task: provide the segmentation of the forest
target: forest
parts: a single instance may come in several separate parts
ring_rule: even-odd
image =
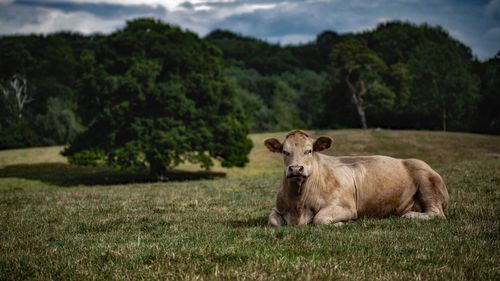
[[[61,144],[73,144],[66,153],[111,142],[129,147],[125,154],[134,151],[134,143],[122,141],[132,135],[147,135],[151,128],[163,127],[168,132],[176,132],[156,146],[175,147],[181,153],[162,160],[174,165],[189,151],[200,151],[190,157],[204,165],[211,165],[204,152],[227,159],[233,157],[227,165],[244,163],[240,156],[223,149],[220,141],[205,145],[200,140],[215,136],[234,137],[234,149],[249,151],[251,145],[244,136],[250,132],[286,131],[295,128],[311,129],[372,128],[459,131],[500,134],[500,54],[482,62],[472,55],[471,49],[449,35],[447,31],[439,27],[401,22],[384,23],[371,30],[359,33],[340,34],[329,30],[317,35],[316,40],[306,44],[282,46],[223,30],[216,30],[203,37],[160,21],[149,19],[137,19],[128,22],[124,28],[108,35],[97,34],[89,36],[65,32],[46,35],[0,36],[0,116],[0,149]],[[125,124],[132,124],[123,130],[112,130]],[[214,134],[209,127],[219,127],[221,131]],[[120,162],[120,151],[116,151],[115,160]],[[177,147],[179,142],[190,143],[185,147]],[[175,134],[188,139],[174,139]],[[132,119],[131,115],[144,117]]]

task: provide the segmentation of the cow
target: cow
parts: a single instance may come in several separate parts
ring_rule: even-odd
[[[362,217],[370,217],[381,218],[393,215],[409,218],[423,219],[446,218],[443,210],[447,207],[449,197],[447,189],[441,176],[423,161],[416,159],[398,159],[386,156],[330,156],[318,152],[329,148],[333,142],[331,138],[323,136],[313,140],[305,131],[295,130],[287,134],[285,140],[281,142],[275,138],[266,139],[264,143],[269,151],[283,154],[285,167],[282,180],[277,193],[276,204],[268,218],[268,222],[270,226],[313,224],[333,224],[338,225]]]

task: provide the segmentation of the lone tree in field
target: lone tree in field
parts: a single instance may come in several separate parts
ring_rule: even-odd
[[[224,79],[219,51],[193,34],[151,19],[140,19],[129,22],[124,29],[102,39],[96,51],[83,53],[81,59],[86,70],[79,89],[83,98],[79,102],[79,110],[88,129],[77,137],[64,152],[72,162],[87,164],[100,160],[118,168],[131,169],[149,168],[152,176],[162,176],[169,169],[187,160],[207,168],[211,167],[213,158],[219,159],[224,167],[245,166],[252,143],[247,137],[248,131],[241,108],[236,100],[233,87]]]
[[[333,75],[338,79],[343,79],[347,85],[358,114],[362,128],[366,130],[367,126],[366,109],[370,102],[374,103],[379,103],[384,100],[391,100],[394,96],[391,90],[382,82],[381,75],[383,72],[387,71],[387,67],[383,60],[374,51],[367,47],[363,41],[355,38],[351,38],[335,45],[332,50],[330,56],[332,63]],[[384,103],[392,104],[392,101]]]

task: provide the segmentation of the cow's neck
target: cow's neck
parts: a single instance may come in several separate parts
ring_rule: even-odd
[[[315,191],[313,189],[317,188],[321,183],[321,178],[317,177],[323,173],[323,165],[315,158],[312,169],[313,170],[309,176],[303,180],[299,182],[292,179],[288,179],[284,178],[284,184],[288,192],[290,199],[305,200],[310,193]]]
[[[285,179],[285,183],[287,187],[287,189],[290,195],[294,197],[300,197],[302,194],[304,190],[303,190],[306,185],[305,186],[306,179],[300,182],[293,180]]]

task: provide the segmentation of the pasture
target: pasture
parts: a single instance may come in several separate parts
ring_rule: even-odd
[[[268,152],[261,142],[272,135],[282,140],[284,133],[250,135],[254,145],[248,166],[241,169],[225,169],[217,166],[208,172],[199,172],[190,164],[181,165],[165,182],[149,182],[147,175],[113,171],[103,167],[70,167],[58,153],[62,147],[40,148],[0,151],[0,280],[46,280],[51,279],[74,280],[104,279],[119,280],[137,279],[186,280],[500,280],[500,137],[470,134],[415,131],[340,130],[335,131],[311,132],[313,136],[326,135],[333,137],[334,143],[326,153],[334,155],[353,155],[380,154],[403,158],[419,158],[427,162],[443,176],[450,193],[450,204],[446,212],[447,220],[416,221],[392,217],[385,219],[359,219],[342,227],[326,226],[308,226],[273,228],[266,226],[268,215],[274,204],[275,192],[282,170],[282,156]]]

